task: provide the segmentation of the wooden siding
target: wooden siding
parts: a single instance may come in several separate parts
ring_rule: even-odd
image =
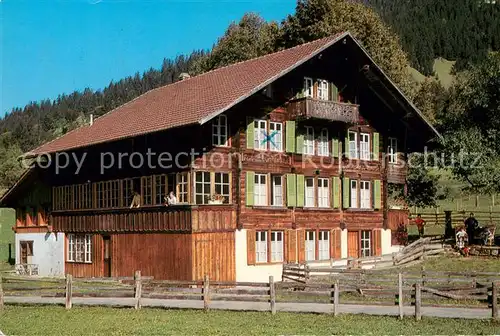
[[[193,280],[201,280],[206,273],[212,280],[221,281],[236,281],[235,258],[235,232],[219,232],[217,233],[197,233],[192,235],[192,264]]]
[[[233,206],[217,205],[212,206],[205,206],[192,210],[192,232],[206,232],[229,231],[234,231],[236,228],[236,212],[233,208]]]
[[[92,263],[65,262],[65,273],[73,275],[73,277],[104,277],[103,250],[103,240],[101,235],[95,234],[92,237]],[[65,237],[65,260],[67,260],[68,250],[68,244],[67,237]]]

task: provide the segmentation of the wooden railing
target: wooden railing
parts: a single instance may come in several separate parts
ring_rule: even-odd
[[[302,98],[290,102],[288,109],[289,116],[294,119],[305,119],[312,118],[323,119],[333,121],[339,121],[347,123],[356,123],[359,119],[359,106],[355,104],[309,98]]]

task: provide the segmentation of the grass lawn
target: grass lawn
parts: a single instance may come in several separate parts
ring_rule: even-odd
[[[451,272],[469,272],[473,271],[482,272],[496,272],[500,273],[500,260],[496,258],[489,259],[480,257],[467,257],[446,255],[439,257],[427,259],[422,264],[411,267],[407,270],[420,270],[422,266],[428,271]]]
[[[312,335],[352,334],[497,334],[500,329],[500,324],[488,321],[424,318],[420,323],[409,317],[401,321],[394,317],[375,317],[359,315],[345,315],[334,318],[330,315],[279,313],[274,316],[268,313],[254,312],[242,312],[212,311],[207,313],[191,310],[174,310],[144,309],[140,311],[129,309],[97,308],[74,308],[68,311],[61,307],[31,307],[7,306],[4,312],[0,314],[0,325],[4,333],[8,335],[158,335],[170,334],[185,335],[265,335],[293,334]]]

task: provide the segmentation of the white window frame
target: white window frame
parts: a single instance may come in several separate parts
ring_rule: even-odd
[[[270,141],[268,141],[269,145],[269,149],[272,151],[279,152],[283,152],[283,123],[277,122],[270,122],[269,125],[269,137]],[[275,132],[277,133],[273,136],[274,131]]]
[[[224,197],[224,202],[222,203],[231,203],[231,177],[229,173],[227,172],[215,172],[214,174],[214,178],[213,182],[214,186],[214,193],[218,194]],[[223,182],[225,177],[227,177],[227,182]],[[217,182],[217,177],[221,178],[219,182]],[[227,190],[227,192],[224,192],[225,186]],[[217,189],[221,190],[219,191],[221,192],[217,192]]]
[[[283,231],[271,231],[271,262],[283,262],[284,260],[284,242],[283,244],[284,238]]]
[[[283,184],[283,176],[276,175],[272,175],[274,176],[271,176],[272,184],[272,206],[278,206],[280,207],[284,205],[283,192],[284,191]],[[277,183],[279,180],[279,184]]]
[[[329,142],[328,131],[326,128],[322,128],[324,129],[321,129],[320,134],[318,137],[318,156],[329,156]]]
[[[313,97],[313,79],[309,77],[304,77],[304,79],[303,88],[305,97]]]
[[[228,145],[228,132],[227,117],[224,115],[218,115],[212,122],[212,144],[215,146],[220,146],[227,147]]]
[[[88,234],[68,234],[68,247],[67,260],[68,262],[83,263],[92,263],[92,235]],[[82,253],[78,253],[79,246],[82,250]],[[82,258],[79,257],[81,254]]]
[[[308,261],[312,261],[316,260],[316,232],[314,231],[306,231],[305,234],[305,260]]]
[[[305,198],[304,207],[314,207],[315,205],[315,179],[312,177],[306,177],[304,183],[304,194]],[[312,186],[308,186],[308,182],[312,182]]]
[[[318,178],[318,207],[327,208],[330,206],[329,179],[327,178]]]
[[[357,144],[358,133],[353,131],[349,131],[348,133],[349,147],[349,158],[354,159],[358,158],[358,142]],[[351,139],[351,135],[354,135],[354,140]]]
[[[208,204],[208,199],[211,195],[212,175],[210,172],[202,171],[196,171],[194,175],[193,191],[194,195],[194,203],[197,204]],[[197,192],[197,187],[198,183],[202,185],[202,191],[201,193]],[[201,203],[197,201],[197,197],[201,194],[202,198],[202,199]],[[206,184],[209,184],[209,188],[208,193],[205,192],[205,188]],[[200,173],[201,175],[201,180],[199,183],[197,178]],[[208,176],[208,182],[205,178],[205,176]]]
[[[267,121],[265,120],[259,119],[255,119],[254,122],[254,149],[257,150],[267,150]]]
[[[318,234],[318,260],[328,260],[331,258],[330,251],[330,232],[328,231],[319,231]]]
[[[268,199],[267,194],[267,185],[268,181],[267,180],[268,176],[265,174],[255,174],[254,181],[254,205],[259,206],[267,206]],[[261,183],[263,179],[264,183]]]
[[[371,208],[371,182],[369,181],[359,181],[360,195],[360,208],[364,209],[368,209]]]
[[[322,79],[318,79],[317,81],[318,85],[318,99],[323,100],[328,100],[328,97],[329,85],[328,81]]]
[[[314,128],[310,126],[305,126],[306,133],[304,134],[303,153],[306,155],[314,155],[315,153],[315,143],[314,132]]]
[[[370,147],[370,134],[368,133],[360,133],[360,159],[363,160],[370,160],[370,152],[371,154]]]
[[[397,149],[397,138],[391,137],[388,138],[389,143],[387,152],[389,157],[389,163],[392,164],[397,164],[398,160]]]
[[[268,245],[267,241],[268,237],[268,232],[266,231],[258,231],[256,232],[255,249],[255,259],[256,263],[267,263],[268,251],[267,252]]]
[[[350,180],[350,208],[358,208],[358,181],[356,180]]]
[[[362,232],[361,230],[360,247],[361,257],[368,257],[372,255],[371,236],[371,231],[367,230],[363,230]]]

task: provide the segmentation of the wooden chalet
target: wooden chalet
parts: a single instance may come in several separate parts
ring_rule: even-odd
[[[388,184],[404,185],[406,178],[406,153],[423,150],[427,141],[440,135],[375,63],[350,33],[344,33],[222,68],[150,91],[83,126],[26,154],[26,158],[37,161],[1,199],[2,205],[16,208],[16,260],[20,270],[35,267],[40,274],[53,275],[69,273],[77,277],[131,276],[135,270],[160,279],[200,279],[206,274],[217,280],[266,280],[270,274],[280,275],[282,262],[320,262],[392,252],[391,229],[407,218],[406,210],[391,210],[387,204]],[[169,192],[175,193],[176,204],[166,205]]]

